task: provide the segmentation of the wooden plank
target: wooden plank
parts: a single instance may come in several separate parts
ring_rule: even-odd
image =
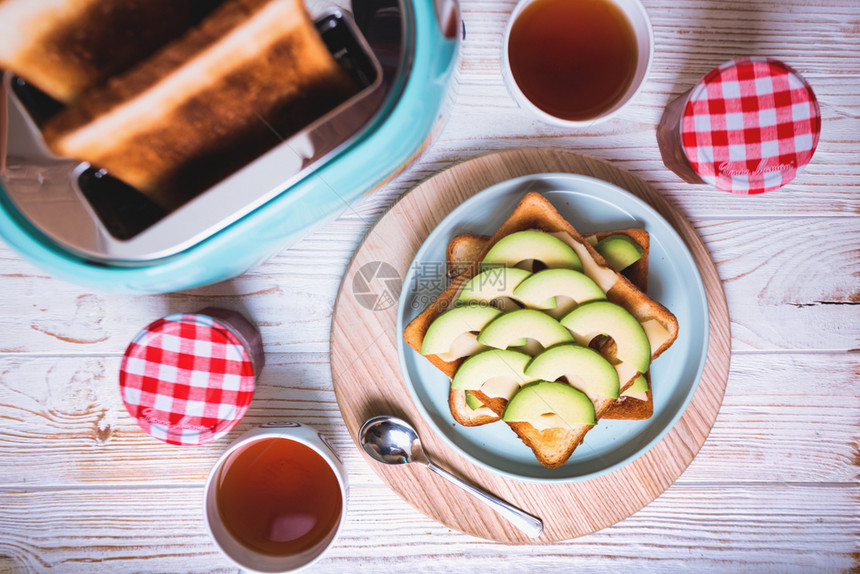
[[[199,483],[231,440],[252,426],[274,420],[295,420],[313,425],[329,436],[346,461],[351,480],[366,483],[378,480],[365,459],[355,447],[342,422],[332,387],[328,355],[270,355],[247,416],[230,435],[206,446],[181,448],[165,445],[143,433],[124,409],[117,388],[118,358],[82,357],[0,357],[0,485],[18,488],[58,485],[187,485]],[[732,362],[726,394],[713,430],[695,459],[678,481],[685,484],[719,482],[730,476],[732,481],[845,482],[856,480],[859,451],[856,434],[859,400],[855,381],[860,368],[860,355],[856,354],[736,355]]]
[[[236,279],[213,286],[157,297],[103,293],[78,287],[48,276],[0,246],[4,295],[0,300],[0,353],[121,353],[137,331],[150,322],[170,312],[194,311],[212,304],[237,309],[259,324],[267,352],[327,352],[333,301],[351,254],[326,248],[327,243],[347,248],[343,227],[350,229],[354,237],[365,227],[361,217],[353,214],[302,242],[299,249],[285,251],[273,260]],[[855,217],[766,219],[759,218],[697,221],[695,228],[708,248],[720,274],[731,311],[733,348],[743,350],[801,350],[834,351],[860,348],[860,286],[856,275],[860,262],[860,228]]]
[[[324,352],[328,346],[328,330],[334,298],[345,261],[343,257],[334,263],[329,274],[325,274],[324,263],[311,267],[306,262],[285,268],[275,275],[248,274],[229,282],[157,297],[99,292],[76,286],[51,278],[23,262],[16,261],[4,267],[4,283],[8,294],[0,300],[0,353],[65,353],[88,354],[100,353],[121,354],[137,332],[151,322],[169,313],[197,311],[208,306],[223,306],[240,311],[259,325],[266,352]]]
[[[732,222],[706,221],[697,223],[697,230],[707,243],[722,279],[732,318],[732,345],[734,350],[802,349],[819,351],[857,349],[860,345],[860,227],[857,218],[842,218],[773,220],[754,218]]]
[[[728,476],[733,481],[806,482],[856,482],[860,463],[860,445],[857,434],[860,399],[856,380],[860,371],[860,353],[832,354],[740,354],[734,353],[728,384],[721,409],[711,433],[696,458],[679,480],[685,483],[694,481],[711,482],[725,480]]]
[[[296,420],[310,424],[331,437],[337,448],[346,451],[351,442],[343,433],[334,394],[330,387],[329,369],[326,355],[269,355],[248,413],[232,432],[218,440],[199,447],[181,448],[160,442],[142,431],[123,406],[118,387],[119,357],[17,357],[0,359],[0,453],[0,485],[44,484],[191,484],[203,479],[226,446],[241,433],[259,424],[278,419]]]
[[[437,572],[443,564],[459,572],[514,571],[537,571],[575,565],[578,571],[629,568],[660,572],[687,569],[693,562],[699,571],[759,569],[784,572],[847,571],[857,567],[857,541],[860,534],[860,516],[856,511],[860,488],[856,485],[809,486],[727,484],[710,487],[673,486],[646,508],[616,526],[572,541],[520,547],[506,546],[455,533],[423,517],[380,484],[353,486],[347,520],[341,535],[326,557],[314,568],[314,572],[375,571],[383,570]],[[208,539],[201,517],[201,492],[199,488],[122,488],[108,489],[0,491],[0,571],[86,573],[147,571],[170,572],[235,572]],[[151,504],[129,504],[134,500],[149,500]]]

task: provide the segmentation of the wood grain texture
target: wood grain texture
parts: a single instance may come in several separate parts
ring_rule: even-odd
[[[131,337],[141,327],[169,312],[195,310],[211,305],[231,306],[251,317],[260,328],[267,352],[327,353],[331,315],[338,286],[360,237],[384,210],[363,203],[357,206],[360,215],[350,214],[236,280],[208,287],[156,297],[102,293],[75,286],[44,274],[0,245],[0,278],[12,296],[0,298],[0,352],[23,353],[121,354]],[[705,219],[693,222],[698,234],[704,241],[721,277],[731,312],[733,349],[765,351],[841,351],[860,348],[860,233],[860,220],[853,217],[806,217],[786,218]]]
[[[382,485],[343,424],[332,385],[328,354],[269,354],[248,413],[235,430],[216,442],[187,450],[151,440],[127,414],[116,391],[119,357],[17,356],[0,359],[0,488],[26,489],[31,488],[117,486],[186,487],[200,483],[217,457],[236,436],[257,424],[272,420],[292,420],[313,425],[330,437],[349,467],[351,483]],[[814,354],[790,355],[737,354],[732,360],[725,397],[709,438],[678,483],[719,483],[729,476],[733,482],[846,483],[857,479],[860,450],[857,429],[860,402],[855,383],[860,367],[860,354]],[[783,383],[774,385],[771,377]]]
[[[732,331],[734,348],[739,350],[772,349],[775,343],[786,348],[824,351],[857,349],[860,342],[857,327],[860,323],[860,224],[856,218],[774,220],[755,218],[729,224],[713,220],[697,228],[718,256],[717,264],[732,311]],[[742,255],[752,247],[757,253],[755,259]],[[728,235],[732,236],[733,248],[722,242]]]
[[[539,541],[557,541],[588,534],[622,520],[658,496],[685,470],[706,438],[719,409],[728,374],[730,349],[728,311],[719,278],[706,250],[690,225],[643,182],[606,162],[563,150],[551,148],[514,150],[484,156],[453,166],[418,186],[391,208],[370,231],[348,268],[338,299],[332,324],[331,364],[333,381],[341,411],[353,437],[366,419],[379,414],[399,414],[414,424],[432,456],[471,481],[542,518],[545,526]],[[689,407],[670,433],[641,457],[610,474],[571,484],[525,483],[500,476],[459,457],[455,451],[438,439],[412,403],[401,376],[396,349],[396,305],[379,309],[369,307],[354,294],[353,279],[364,265],[386,262],[404,278],[417,250],[438,222],[462,201],[495,183],[531,173],[568,172],[597,177],[625,188],[655,207],[682,236],[699,268],[708,298],[710,329],[707,360],[699,387]],[[530,542],[528,538],[494,513],[490,513],[463,492],[420,468],[374,466],[374,470],[402,497],[424,513],[453,528],[480,537],[512,543]]]
[[[628,569],[673,573],[694,564],[698,571],[764,570],[786,572],[849,571],[856,566],[856,537],[860,521],[855,509],[860,490],[856,485],[823,486],[762,484],[749,486],[724,486],[720,491],[704,486],[673,486],[649,506],[609,530],[550,545],[507,546],[463,535],[452,535],[448,529],[416,513],[383,487],[354,487],[348,517],[337,543],[312,572],[335,573],[371,570],[438,572],[441,564],[448,570],[468,573],[558,570],[587,572]],[[234,572],[209,541],[202,522],[197,518],[202,492],[201,488],[105,488],[95,489],[0,492],[0,571],[18,573],[53,571],[74,574],[94,572]],[[131,504],[130,500],[148,500],[147,505]],[[367,524],[374,524],[372,539],[368,535]],[[385,521],[379,521],[380,509],[385,508]],[[383,544],[384,540],[409,542]]]
[[[318,426],[344,455],[352,488],[345,534],[313,572],[512,572],[557,571],[855,572],[860,570],[860,307],[857,303],[860,221],[860,4],[854,0],[685,0],[642,0],[653,22],[656,48],[652,72],[642,92],[618,118],[582,132],[541,125],[510,99],[498,70],[502,36],[514,0],[460,0],[466,32],[454,103],[439,139],[411,169],[349,207],[342,216],[241,277],[215,286],[162,296],[125,296],[86,289],[55,279],[0,244],[0,572],[234,572],[205,535],[199,507],[203,476],[234,435],[259,422],[290,418]],[[568,541],[542,545],[509,546],[467,536],[435,522],[393,494],[355,447],[337,407],[329,362],[330,325],[335,298],[350,260],[366,233],[402,195],[453,164],[509,148],[558,146],[607,160],[639,177],[689,219],[709,251],[723,282],[731,321],[733,355],[725,396],[712,430],[695,459],[674,484],[649,505],[614,526]],[[663,167],[653,133],[664,107],[714,66],[742,54],[778,57],[802,73],[816,90],[823,117],[821,141],[809,167],[784,189],[755,197],[740,197],[684,183]],[[175,450],[146,437],[126,414],[114,393],[116,367],[126,343],[139,328],[168,312],[194,310],[212,303],[242,311],[261,327],[269,360],[248,415],[234,433],[200,449]]]

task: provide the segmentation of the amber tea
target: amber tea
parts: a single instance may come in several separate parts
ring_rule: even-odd
[[[343,502],[338,479],[327,462],[313,449],[299,442],[284,438],[268,438],[253,442],[231,454],[225,462],[217,481],[216,498],[218,511],[227,530],[243,545],[254,551],[272,556],[283,556],[297,554],[313,548],[328,537],[340,520]]]
[[[511,74],[523,95],[544,112],[562,120],[584,121],[598,117],[611,109],[624,97],[636,74],[639,58],[636,34],[625,12],[610,0],[535,0],[523,9],[511,26],[507,49]]]

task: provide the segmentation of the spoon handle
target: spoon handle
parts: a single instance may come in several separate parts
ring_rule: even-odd
[[[538,537],[543,529],[543,522],[538,518],[533,516],[482,490],[477,488],[430,462],[428,466],[434,472],[486,504],[509,521],[532,539]]]

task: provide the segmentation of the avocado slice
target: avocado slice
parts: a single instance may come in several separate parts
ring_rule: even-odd
[[[478,399],[470,392],[466,391],[465,394],[465,401],[467,406],[473,411],[484,406],[482,402]]]
[[[569,269],[545,269],[525,278],[513,291],[513,295],[528,307],[540,309],[553,309],[558,305],[557,296],[567,297],[577,304],[595,300],[606,300],[606,295],[595,282],[582,272]]]
[[[628,267],[640,259],[644,253],[644,249],[635,241],[627,235],[619,234],[613,234],[602,239],[594,246],[596,251],[602,256],[613,269],[619,272]]]
[[[544,349],[560,343],[575,341],[571,333],[556,320],[541,311],[530,309],[521,309],[503,314],[493,320],[482,329],[478,336],[478,343],[491,347],[502,349],[526,345],[528,339],[535,339]]]
[[[528,376],[549,381],[555,381],[564,377],[569,384],[583,392],[595,403],[603,399],[617,399],[619,395],[619,379],[617,371],[610,362],[593,349],[576,344],[563,344],[548,349],[534,358],[524,371]]]
[[[479,302],[488,303],[501,297],[514,297],[514,290],[522,281],[532,274],[528,271],[512,267],[489,267],[468,281],[460,292],[458,303],[466,303]]]
[[[527,422],[539,430],[545,430],[551,428],[560,428],[573,429],[578,426],[595,424],[595,411],[592,403],[585,394],[566,383],[560,382],[539,381],[522,387],[512,398],[508,404],[502,418],[506,422]]]
[[[502,238],[490,249],[483,260],[482,265],[499,265],[507,267],[515,267],[532,260],[539,261],[549,268],[566,268],[582,271],[582,263],[574,250],[563,241],[547,233],[536,230],[527,230],[513,233]]]
[[[625,390],[625,391],[620,394],[623,396],[635,396],[637,395],[641,396],[645,393],[650,390],[647,380],[644,375],[639,375],[634,381],[632,385]]]
[[[577,343],[586,346],[597,334],[611,336],[617,346],[616,359],[642,374],[647,371],[650,364],[651,354],[651,346],[644,329],[635,317],[622,307],[608,301],[596,301],[582,304],[561,319],[561,324],[571,331]],[[621,377],[621,385],[629,380]]]
[[[440,354],[450,352],[453,342],[462,334],[474,331],[480,331],[491,321],[502,313],[500,310],[484,305],[468,305],[460,307],[456,307],[441,314],[430,324],[422,342],[421,355]]]
[[[452,389],[463,390],[479,390],[488,397],[509,399],[521,386],[537,379],[525,375],[524,369],[532,359],[529,355],[511,350],[490,349],[481,352],[468,358],[458,369],[454,375],[451,383]]]

